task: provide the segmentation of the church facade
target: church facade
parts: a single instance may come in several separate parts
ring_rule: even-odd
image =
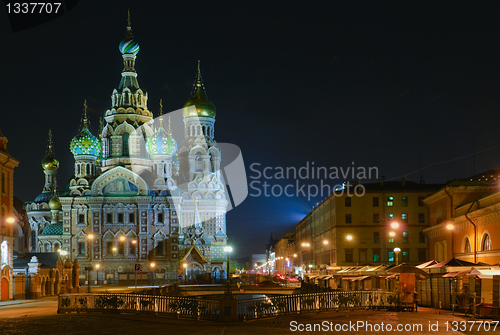
[[[32,202],[25,203],[31,229],[30,252],[55,252],[62,250],[71,261],[78,260],[80,267],[80,278],[85,278],[85,268],[92,267],[94,272],[98,269],[98,281],[115,282],[122,279],[131,279],[140,268],[142,275],[159,280],[175,280],[180,275],[191,280],[203,274],[218,278],[224,272],[226,255],[223,250],[227,243],[226,226],[226,191],[220,170],[221,154],[214,137],[216,107],[207,99],[199,65],[191,99],[184,106],[178,115],[180,122],[173,122],[162,114],[161,105],[158,119],[148,108],[148,94],[139,86],[135,63],[140,48],[133,36],[129,19],[125,38],[119,45],[124,65],[119,86],[111,93],[111,106],[103,115],[98,136],[94,136],[90,130],[86,104],[83,109],[81,131],[70,141],[70,149],[74,157],[74,176],[62,191],[56,180],[59,163],[54,154],[54,145],[50,131],[46,157],[42,161],[45,183],[41,194]],[[181,125],[185,135],[178,142],[172,134],[178,132]]]

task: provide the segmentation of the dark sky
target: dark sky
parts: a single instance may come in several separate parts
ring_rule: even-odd
[[[376,166],[386,179],[420,180],[420,167],[432,166],[421,171],[425,183],[436,183],[500,167],[500,143],[499,54],[500,28],[495,2],[348,2],[317,1],[300,3],[175,1],[80,1],[76,7],[58,19],[25,31],[12,33],[5,11],[0,11],[1,65],[0,89],[2,93],[1,128],[8,138],[10,153],[22,162],[15,172],[15,195],[25,201],[33,200],[42,190],[44,179],[40,162],[45,154],[48,128],[53,128],[56,154],[61,163],[58,175],[59,187],[64,188],[73,171],[73,158],[69,150],[69,141],[79,131],[83,100],[87,98],[93,133],[97,133],[98,120],[110,106],[111,91],[118,86],[123,65],[118,43],[124,38],[127,8],[131,10],[133,33],[141,48],[136,61],[139,83],[149,94],[148,108],[157,114],[159,98],[163,99],[164,111],[177,110],[188,99],[196,72],[196,61],[201,60],[203,76],[209,98],[217,106],[216,141],[237,144],[241,149],[249,177],[257,177],[248,167],[253,163],[260,163],[262,167],[301,167],[307,163],[327,167]],[[229,239],[239,257],[262,252],[271,232],[278,238],[302,218],[322,197],[250,197],[227,215]],[[269,180],[270,185],[295,184],[296,180]],[[319,180],[299,180],[304,185],[319,184]],[[332,185],[338,181],[329,179],[323,182]]]

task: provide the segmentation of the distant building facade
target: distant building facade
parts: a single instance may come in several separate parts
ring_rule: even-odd
[[[422,201],[425,197],[439,189],[442,185],[427,185],[408,181],[386,182],[382,181],[375,183],[363,183],[364,195],[356,196],[351,188],[350,196],[345,190],[333,193],[320,203],[303,219],[296,226],[296,246],[299,262],[304,271],[316,271],[348,266],[369,264],[373,265],[395,263],[396,259],[395,248],[400,248],[399,262],[415,265],[428,260],[426,237],[422,230],[428,225],[428,212]]]
[[[471,177],[453,180],[433,194],[427,197],[424,201],[429,209],[429,227],[424,230],[429,237],[429,249],[430,257],[440,261],[448,260],[454,257],[463,260],[475,263],[480,262],[491,264],[500,264],[500,194],[498,185],[500,181],[500,171],[492,170]]]
[[[14,188],[13,184],[14,168],[18,166],[19,161],[12,157],[9,153],[7,146],[8,141],[0,128],[0,300],[4,301],[13,299],[13,261],[14,239],[14,231],[17,221],[15,216],[13,197]]]

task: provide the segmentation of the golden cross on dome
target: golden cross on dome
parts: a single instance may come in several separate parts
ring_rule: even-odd
[[[84,109],[83,124],[83,128],[87,128],[87,120],[88,122],[87,115],[87,103],[85,98],[84,103]]]

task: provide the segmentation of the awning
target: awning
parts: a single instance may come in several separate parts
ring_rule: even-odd
[[[361,281],[367,278],[370,278],[370,276],[362,276],[360,277],[359,277],[355,280]]]
[[[443,278],[452,278],[462,276],[467,274],[471,271],[469,270],[465,271],[457,272],[451,272],[444,275],[443,274]]]
[[[342,280],[349,280],[351,281],[356,280],[360,277],[342,277]]]
[[[306,277],[309,279],[313,279],[317,277],[318,277],[318,275],[315,275],[311,276]]]
[[[396,278],[397,274],[395,274],[385,277],[385,279],[391,279]]]
[[[332,276],[327,276],[321,279],[326,280],[328,280],[334,277]]]

